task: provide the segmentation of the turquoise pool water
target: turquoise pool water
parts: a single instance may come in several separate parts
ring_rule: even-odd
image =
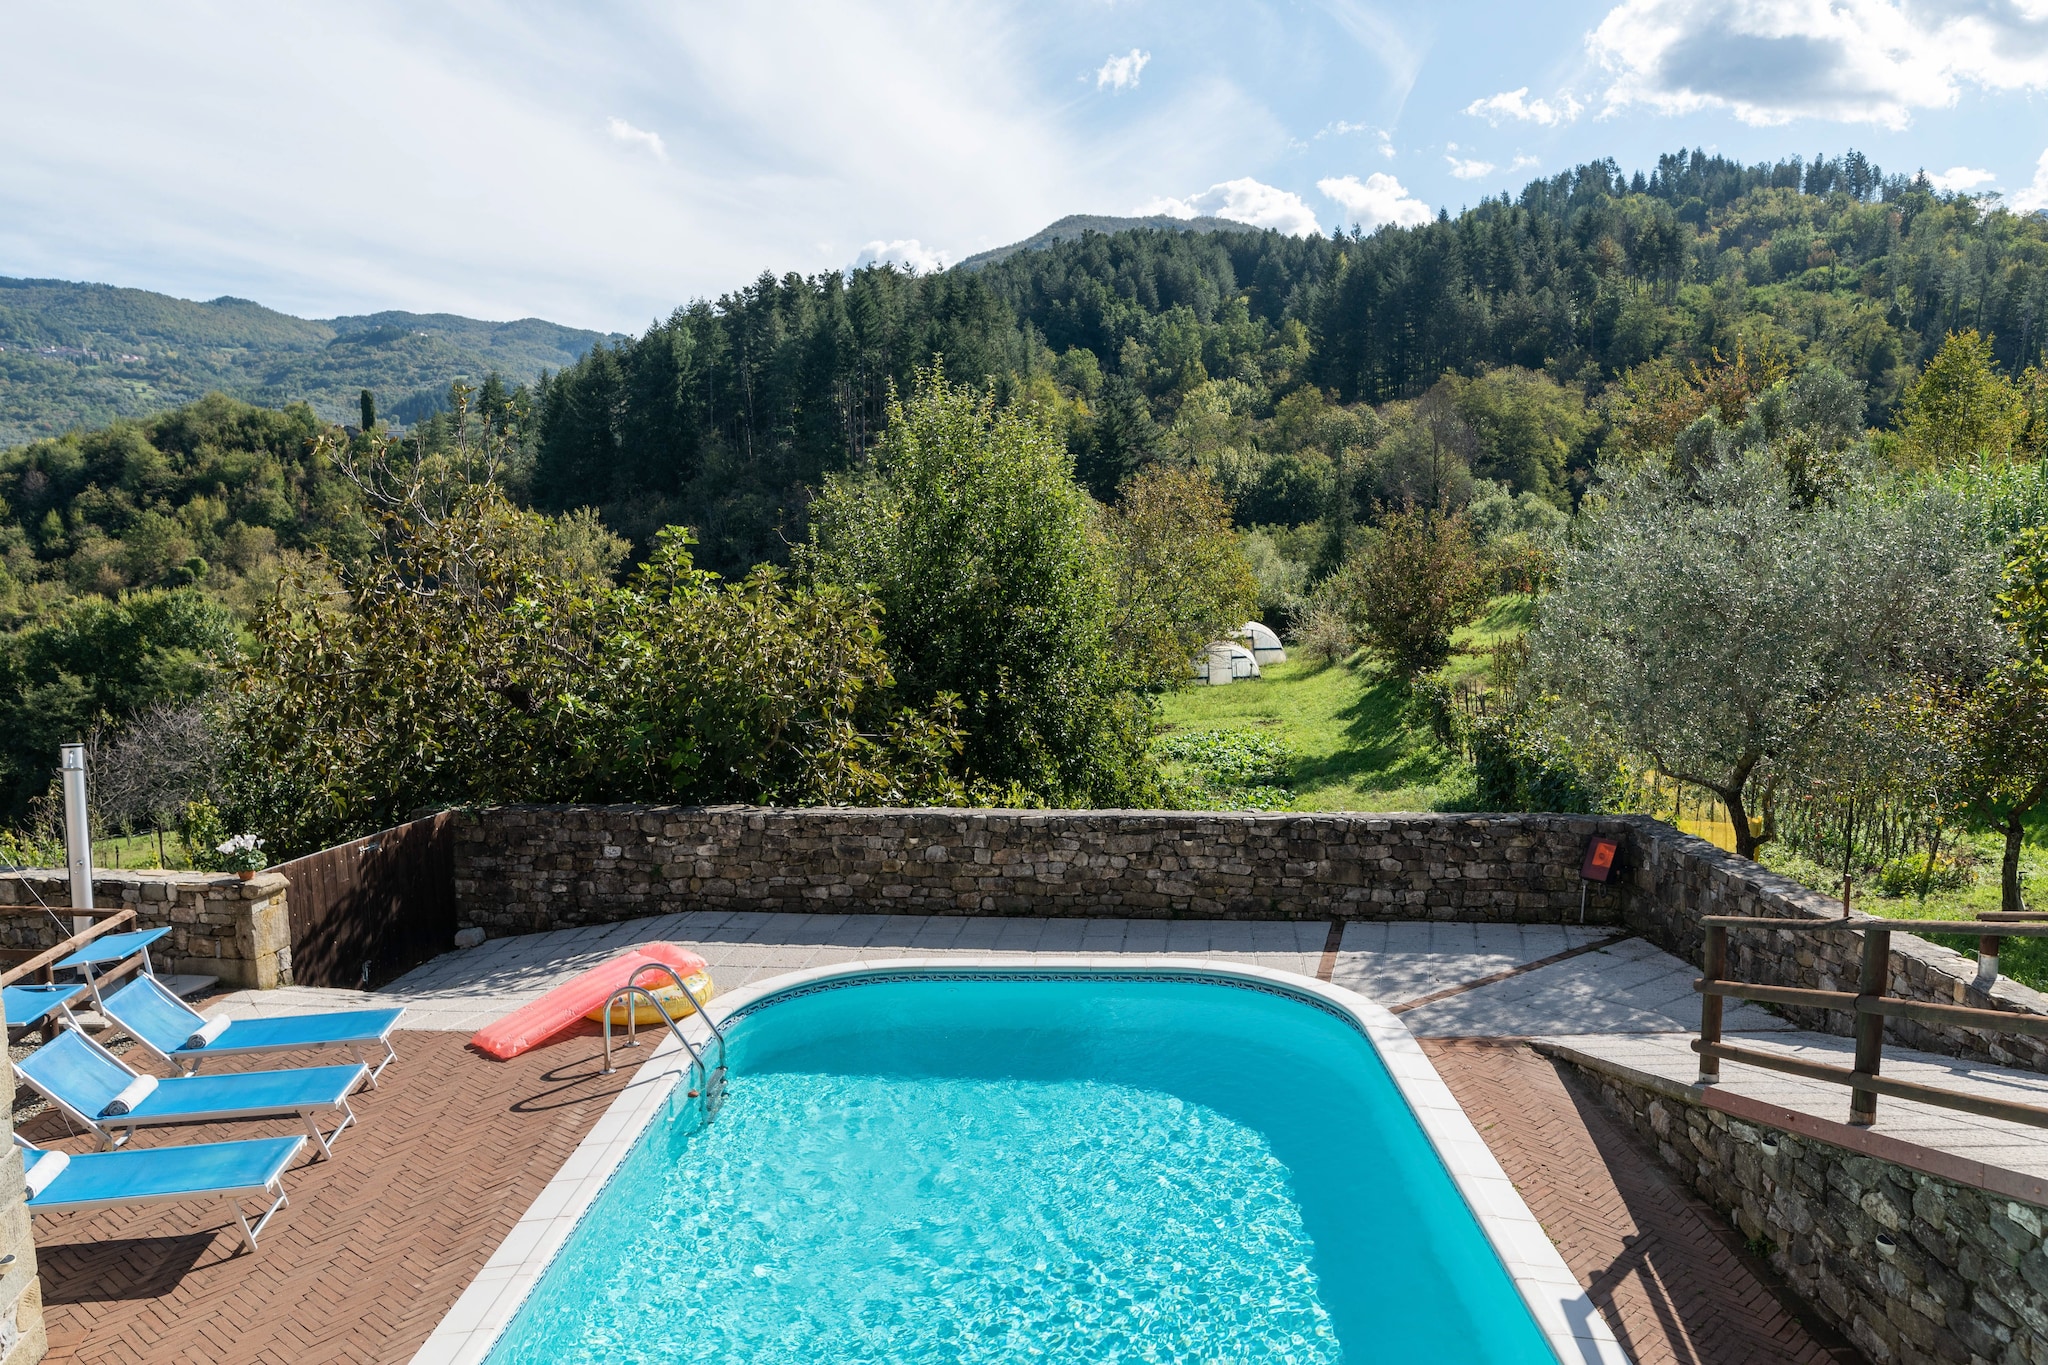
[[[553,1262],[490,1355],[491,1365],[653,1362],[1162,1362],[1555,1362],[1520,1298],[1369,1044],[1347,1021],[1291,997],[1189,979],[917,979],[864,980],[767,1004],[733,1026],[729,1099],[711,1125],[680,1102],[655,1120]]]

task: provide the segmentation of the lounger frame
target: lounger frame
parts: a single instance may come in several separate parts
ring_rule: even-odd
[[[303,1149],[304,1138],[299,1138],[296,1146],[267,1183],[151,1196],[71,1201],[31,1201],[27,1204],[31,1214],[67,1212],[89,1213],[112,1208],[201,1201],[219,1198],[233,1214],[245,1245],[252,1254],[258,1251],[258,1238],[273,1216],[289,1203],[282,1176]],[[262,1212],[252,1224],[242,1204],[251,1198],[265,1205]]]

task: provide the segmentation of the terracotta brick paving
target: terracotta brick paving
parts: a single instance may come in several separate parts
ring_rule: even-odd
[[[1746,1251],[1734,1229],[1669,1175],[1656,1156],[1548,1061],[1523,1044],[1464,1040],[1423,1040],[1436,1067],[1637,1365],[1763,1365],[1861,1362],[1861,1356],[1793,1299],[1770,1270]]]
[[[597,1040],[577,1035],[504,1064],[469,1051],[462,1033],[415,1032],[398,1034],[399,1059],[385,1072],[381,1089],[354,1097],[359,1123],[340,1138],[333,1161],[299,1165],[284,1178],[290,1200],[263,1235],[259,1255],[236,1254],[240,1236],[217,1205],[198,1203],[37,1219],[36,1236],[52,1362],[305,1365],[408,1361],[631,1074],[600,1077]],[[137,1145],[159,1145],[290,1131],[286,1124],[252,1123],[144,1131]],[[59,1116],[46,1113],[26,1124],[26,1135],[76,1150]]]

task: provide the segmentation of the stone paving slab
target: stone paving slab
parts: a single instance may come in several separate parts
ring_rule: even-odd
[[[1403,1021],[1420,1037],[1529,1037],[1544,1031],[1543,1020],[1573,1032],[1625,1034],[1697,1034],[1700,1016],[1699,998],[1693,988],[1698,969],[1642,940],[1628,940],[1404,1013]],[[1723,1028],[1762,1032],[1792,1027],[1758,1006],[1728,1002]]]
[[[1881,1095],[1871,1133],[2025,1175],[2048,1178],[2048,1131],[2031,1126]],[[2048,1106],[2048,1074],[1998,1068],[1886,1044],[1881,1069],[1886,1077],[2035,1105]],[[1691,1036],[1581,1034],[1543,1038],[1540,1043],[1686,1086],[1698,1080],[1698,1056],[1690,1050]],[[1846,1125],[1851,1094],[1848,1087],[1815,1081],[1731,1061],[1722,1061],[1718,1090]],[[1852,1040],[1800,1030],[1766,1034],[1724,1035],[1729,1043],[1846,1069],[1854,1062]]]

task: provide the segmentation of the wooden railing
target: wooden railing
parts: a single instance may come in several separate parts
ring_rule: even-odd
[[[46,982],[54,977],[50,965],[88,943],[135,920],[135,911],[131,909],[84,909],[66,906],[51,908],[40,907],[0,906],[0,914],[44,916],[94,917],[99,922],[66,937],[52,948],[34,952],[18,950],[0,950],[0,963],[18,957],[0,973],[0,986],[14,984],[36,973]]]
[[[51,965],[95,939],[131,924],[137,918],[133,909],[85,909],[67,906],[50,908],[42,907],[0,906],[0,914],[40,917],[47,914],[53,917],[90,918],[97,921],[83,930],[68,935],[53,947],[40,951],[18,950],[0,950],[0,963],[10,964],[0,974],[0,986],[15,984],[34,975],[44,982],[54,982],[54,972]],[[100,976],[102,986],[118,980],[140,965],[140,955]],[[58,1025],[53,1016],[39,1027],[46,1042],[56,1036]]]
[[[1997,1099],[1881,1076],[1885,1021],[1894,1018],[1995,1033],[2048,1036],[2048,1016],[1908,1000],[1887,996],[1891,932],[1977,934],[1981,955],[1995,962],[2002,937],[2048,937],[2048,914],[1997,914],[1975,921],[1912,921],[1871,918],[1797,919],[1706,916],[1703,976],[1694,984],[1703,997],[1700,1035],[1692,1047],[1700,1055],[1700,1084],[1718,1084],[1720,1061],[1734,1061],[1808,1079],[1849,1086],[1851,1090],[1850,1124],[1874,1125],[1878,1095],[2048,1128],[2048,1107]],[[1858,989],[1853,992],[1762,985],[1726,980],[1728,935],[1731,928],[1808,933],[1851,931],[1863,934]],[[1723,1001],[1729,998],[1842,1012],[1854,1016],[1855,1061],[1849,1069],[1722,1042]]]

